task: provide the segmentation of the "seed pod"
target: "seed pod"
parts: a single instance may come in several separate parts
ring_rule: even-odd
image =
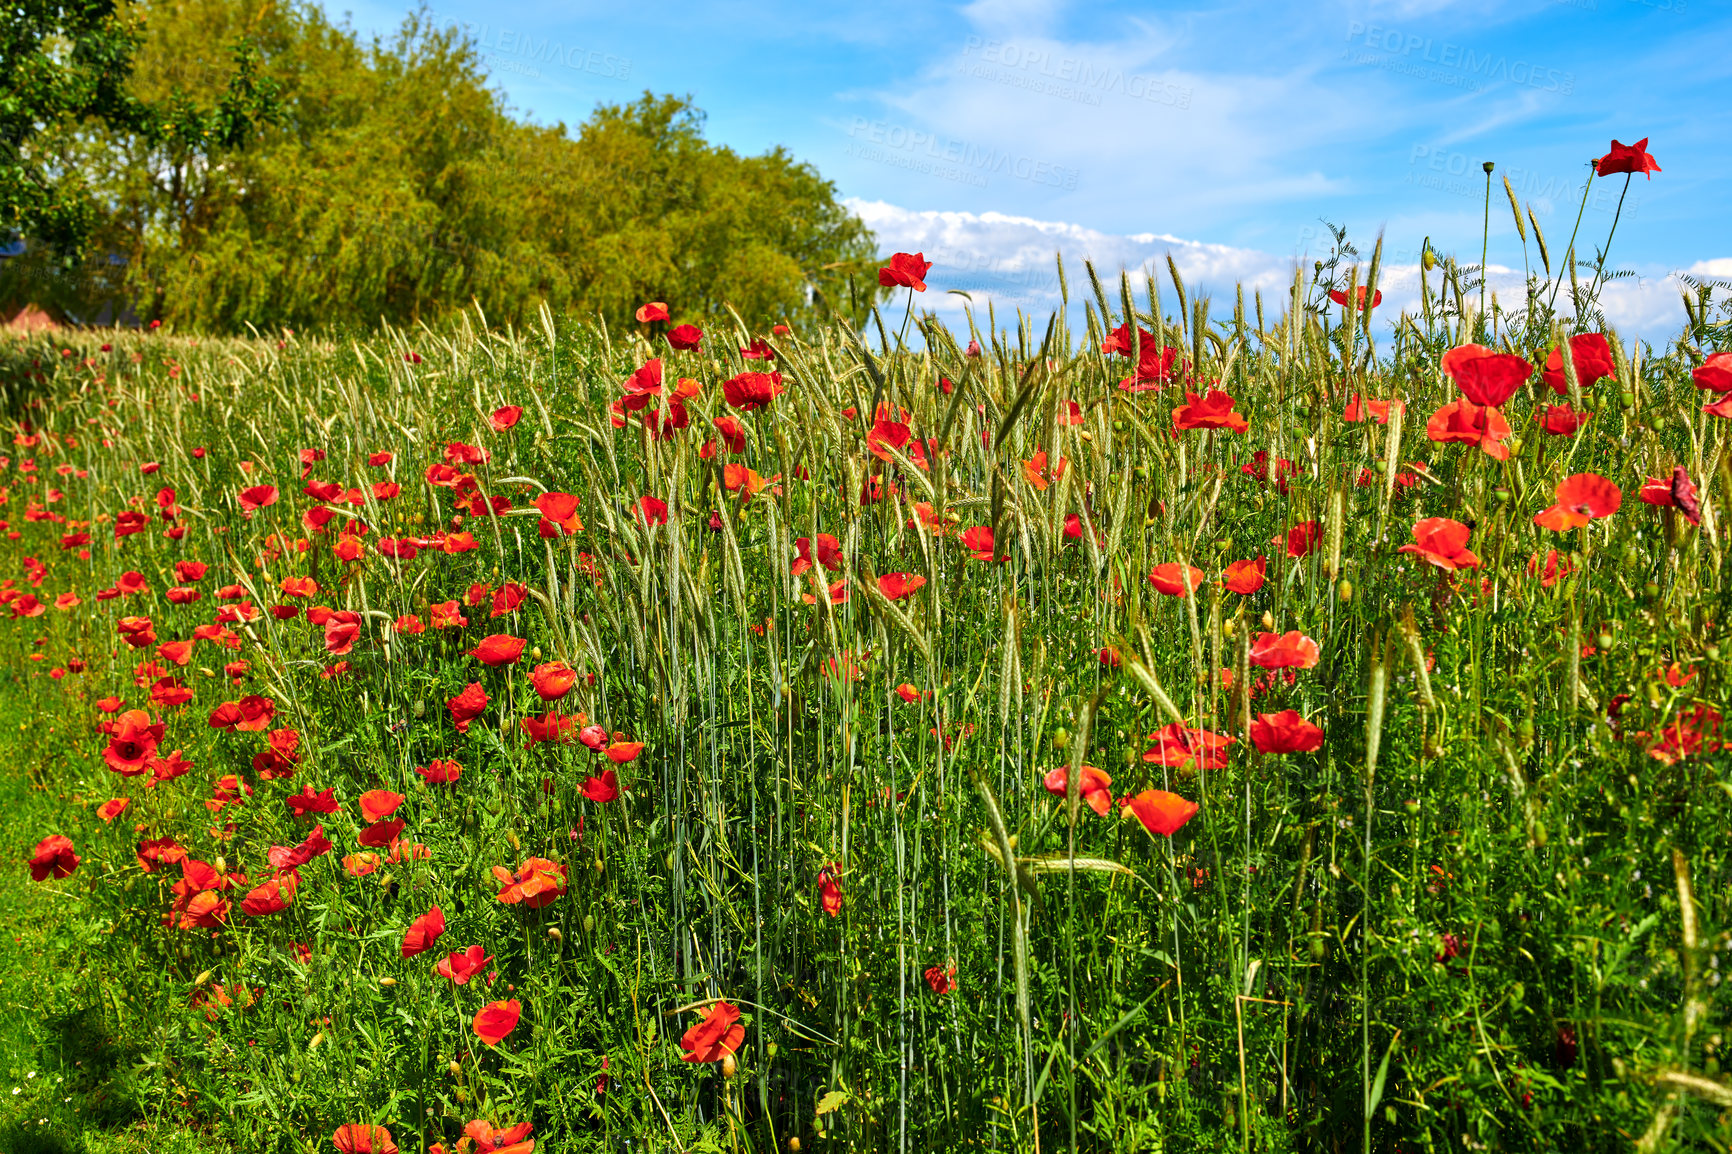
[[[390,977],[384,977],[379,979],[379,984],[384,987],[394,987],[397,983],[397,979]]]
[[[582,923],[585,934],[593,933],[595,926],[595,920],[593,915],[585,915]]]

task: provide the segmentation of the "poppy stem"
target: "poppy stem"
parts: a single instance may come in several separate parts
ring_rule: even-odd
[[[1585,183],[1582,200],[1578,208],[1578,215],[1565,251],[1564,268],[1560,269],[1557,281],[1547,302],[1548,312],[1554,306],[1557,293],[1561,288],[1562,281],[1574,263],[1574,245],[1593,180],[1597,173],[1597,168]]]
[[[1621,215],[1621,209],[1634,173],[1626,173],[1626,185],[1622,190],[1605,246],[1599,252],[1596,263],[1596,270],[1587,295],[1589,299],[1596,299],[1610,245]]]
[[[1489,209],[1491,193],[1491,176],[1495,166],[1493,161],[1486,161],[1483,166],[1486,182],[1484,217],[1482,236],[1482,256],[1480,268],[1480,284],[1481,326],[1485,324],[1487,283],[1489,276],[1489,272],[1487,263],[1489,247]]]

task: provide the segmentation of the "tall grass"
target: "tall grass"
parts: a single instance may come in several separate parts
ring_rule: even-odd
[[[1719,1077],[1729,905],[1727,756],[1696,709],[1725,701],[1725,423],[1700,413],[1690,353],[1618,341],[1611,378],[1568,385],[1593,417],[1575,436],[1546,437],[1529,416],[1551,398],[1536,379],[1503,408],[1518,435],[1508,460],[1426,438],[1427,415],[1460,394],[1438,366],[1445,350],[1478,337],[1543,363],[1551,335],[1494,334],[1457,283],[1391,330],[1306,295],[1212,303],[1181,282],[1102,285],[1047,324],[991,317],[954,336],[932,319],[772,337],[785,392],[742,419],[745,454],[701,455],[753,332],[709,330],[701,353],[580,324],[390,332],[365,342],[68,337],[8,386],[18,441],[5,478],[14,588],[83,604],[10,623],[7,695],[35,710],[46,756],[38,785],[68,798],[59,825],[86,860],[61,882],[90,927],[90,1003],[144,1049],[138,1084],[148,1107],[213,1126],[240,1150],[327,1150],[339,1124],[381,1122],[405,1151],[453,1141],[469,1119],[532,1123],[544,1149],[1726,1149],[1732,1092]],[[200,860],[265,881],[266,850],[307,836],[282,799],[309,783],[343,802],[288,909],[200,931],[163,926],[179,867],[143,873],[134,844],[173,835]],[[116,642],[117,618],[147,614],[166,643],[213,619],[216,586],[237,581],[263,611],[291,575],[317,581],[315,603],[362,613],[362,636],[336,677],[322,630],[260,612],[231,653],[201,640],[188,668],[136,672],[155,653]],[[149,790],[106,769],[95,701],[148,708],[196,769]],[[461,467],[510,511],[459,520],[480,548],[393,560],[375,543],[455,528],[451,491],[424,478],[452,441],[487,448],[491,460]],[[687,427],[662,440],[608,418],[626,376],[652,356],[699,385]],[[582,786],[608,764],[577,742],[526,745],[521,719],[552,707],[644,745],[612,803],[586,800]],[[292,779],[257,778],[264,733],[219,733],[207,713],[247,692],[265,695],[302,739]],[[345,871],[367,788],[405,794],[403,840],[428,847],[359,878]],[[1561,478],[1592,470],[1625,492],[1617,514],[1564,533],[1535,526]],[[1447,574],[1397,550],[1427,516],[1466,523],[1483,568]],[[500,903],[491,870],[533,855],[567,866],[569,890],[537,911]],[[741,1008],[746,1037],[729,1063],[682,1064],[678,1039],[720,998]],[[515,611],[466,606],[467,628],[398,634],[395,619],[506,581],[528,590]],[[1223,766],[1145,762],[1155,732],[1174,722],[1232,737]],[[1172,429],[1188,374],[1233,396],[1249,431]],[[1315,753],[1258,753],[1253,722],[1291,707],[1325,731]],[[300,449],[317,449],[311,478],[361,490],[321,534],[304,528]],[[1175,835],[1153,835],[1117,801],[1153,788],[1201,807]],[[1314,668],[1266,671],[1250,661],[1258,635],[1296,630],[1320,647]],[[1678,464],[1700,487],[1700,527],[1635,495]],[[1178,353],[1165,388],[1127,392],[1142,328]],[[543,539],[531,500],[545,490],[578,494],[582,533]],[[469,1020],[487,1000],[520,1000],[522,1022],[498,1047],[479,1041]],[[497,976],[453,987],[432,962],[478,942]],[[527,668],[558,658],[582,675],[563,701],[537,702]],[[432,952],[400,958],[404,928],[436,904],[450,927]],[[516,665],[487,669],[465,653],[492,632],[529,639]],[[837,537],[838,567],[795,574],[796,538]],[[474,680],[491,703],[462,737],[444,703]],[[1268,582],[1248,596],[1222,588],[1225,566],[1264,555]],[[191,605],[163,599],[183,558],[212,565]],[[1114,804],[1098,817],[1078,791],[1083,764],[1110,773]],[[876,457],[866,441],[880,407],[915,438]],[[370,526],[362,560],[340,561],[332,544],[351,515]],[[1343,419],[1353,395],[1401,401],[1386,424]],[[169,674],[195,691],[184,708],[151,707],[148,685]],[[746,464],[770,483],[749,498],[724,486],[726,463]],[[253,792],[215,814],[203,804],[228,772]],[[457,784],[428,786],[413,770],[441,757],[462,764]],[[185,538],[169,540],[152,495],[172,486]],[[147,532],[115,540],[115,514],[135,507],[154,517]],[[283,498],[247,516],[236,494],[268,481]],[[143,574],[150,592],[98,602],[125,570]],[[927,579],[904,601],[878,592],[885,572]],[[1148,573],[1181,562],[1181,594],[1158,593]],[[994,530],[989,562],[958,543],[972,527]],[[1289,531],[1315,520],[1313,546],[1289,556]],[[1100,349],[1130,319],[1132,358]],[[490,430],[500,405],[524,408],[515,428]],[[93,813],[109,797],[133,799],[111,824]],[[644,495],[667,502],[665,526],[638,511]],[[842,893],[835,917],[823,909],[823,871]],[[1675,757],[1679,725],[1708,739]],[[59,546],[88,522],[89,546]]]

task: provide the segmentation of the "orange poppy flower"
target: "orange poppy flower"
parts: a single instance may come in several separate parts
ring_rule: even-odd
[[[468,1154],[469,1143],[473,1141],[475,1154],[533,1154],[536,1146],[535,1140],[529,1137],[532,1131],[532,1123],[524,1122],[508,1128],[496,1128],[484,1120],[470,1121],[465,1127],[465,1138],[459,1142],[456,1154]]]
[[[110,822],[126,810],[131,804],[131,798],[114,798],[102,804],[96,811],[98,816],[106,823]]]
[[[399,1150],[388,1129],[382,1126],[363,1124],[345,1124],[336,1130],[332,1138],[333,1143],[340,1154],[399,1154]]]
[[[1121,813],[1128,813],[1136,817],[1150,833],[1170,837],[1183,827],[1198,810],[1198,805],[1170,792],[1152,789],[1143,791],[1132,798],[1125,799]]]
[[[496,667],[513,663],[519,658],[527,643],[525,639],[506,634],[495,634],[485,638],[473,649],[466,652],[488,666]]]
[[[503,866],[493,866],[491,871],[502,887],[497,899],[504,904],[521,904],[530,909],[539,909],[549,904],[565,893],[567,885],[567,867],[544,858],[533,857],[526,859],[515,874]]]
[[[546,521],[559,529],[562,534],[569,535],[581,531],[584,527],[577,513],[579,498],[572,494],[561,492],[547,492],[538,496],[533,503]]]
[[[298,874],[291,869],[276,876],[250,891],[242,901],[241,908],[246,915],[257,917],[280,913],[290,905],[299,883]]]
[[[605,750],[608,759],[616,764],[625,764],[635,760],[644,747],[644,743],[638,742],[612,741]]]
[[[513,1031],[521,1016],[521,1005],[517,999],[491,1002],[478,1011],[472,1022],[473,1032],[487,1046],[496,1046]]]
[[[358,802],[363,819],[370,824],[392,816],[405,799],[403,795],[385,790],[371,790],[362,794]]]
[[[681,1038],[682,1062],[703,1063],[718,1061],[735,1052],[744,1040],[744,1027],[738,1024],[740,1009],[725,1001],[718,1001],[701,1021],[688,1029]]]

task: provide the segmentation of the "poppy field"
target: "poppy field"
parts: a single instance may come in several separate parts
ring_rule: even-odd
[[[0,461],[5,716],[21,718],[11,765],[38,800],[8,822],[9,871],[78,927],[77,994],[131,1054],[130,1110],[244,1151],[1245,1150],[1728,1149],[1732,1090],[1721,1074],[1732,948],[1732,788],[1720,725],[1726,693],[1732,340],[1705,293],[1684,336],[1661,350],[1595,325],[1482,313],[1453,261],[1429,268],[1422,314],[1383,324],[1376,258],[1276,296],[1209,302],[1178,278],[1104,280],[1068,269],[1066,314],[1050,323],[984,315],[955,333],[919,310],[929,265],[897,253],[868,329],[675,323],[680,304],[647,303],[627,330],[559,320],[511,331],[483,319],[350,341],[88,333],[8,350],[9,455]]]

